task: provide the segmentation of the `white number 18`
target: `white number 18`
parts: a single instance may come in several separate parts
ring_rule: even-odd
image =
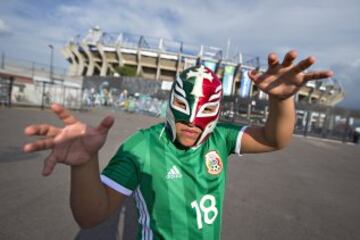
[[[216,200],[214,196],[213,195],[209,195],[207,194],[202,197],[199,203],[199,205],[197,201],[193,201],[191,204],[191,208],[195,208],[197,220],[198,229],[202,229],[203,225],[203,219],[206,224],[212,224],[215,220],[218,214],[218,210],[216,207]],[[205,205],[206,201],[210,202],[207,207]],[[211,217],[210,218],[210,213],[213,213]]]

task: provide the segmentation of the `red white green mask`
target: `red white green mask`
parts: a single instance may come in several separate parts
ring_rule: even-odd
[[[196,146],[204,142],[212,132],[215,127],[219,117],[220,101],[223,93],[222,88],[222,83],[215,74],[208,68],[202,65],[189,68],[185,70],[178,76],[171,89],[169,105],[166,118],[167,122],[171,129],[173,141],[175,140],[176,136],[175,123],[177,122],[190,123],[198,127],[203,131],[196,143]]]

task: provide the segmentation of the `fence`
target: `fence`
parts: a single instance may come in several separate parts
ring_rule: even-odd
[[[90,77],[84,79],[84,88],[85,98],[83,106],[90,107],[112,106],[115,110],[119,109],[124,111],[144,113],[154,116],[165,116],[165,112],[167,104],[168,92],[161,89],[161,83],[157,81],[138,78],[126,78]],[[360,111],[352,111],[345,109],[334,107],[298,102],[296,108],[297,119],[296,120],[295,133],[308,136],[313,136],[353,142],[358,141],[358,132],[360,132]],[[261,126],[265,124],[268,113],[268,104],[266,100],[262,100],[254,97],[250,98],[242,98],[238,96],[225,96],[222,102],[220,120],[229,122],[256,125]],[[126,101],[124,99],[124,91],[128,97]]]
[[[296,116],[295,133],[306,136],[311,136],[332,139],[347,142],[359,142],[360,126],[360,111],[352,110],[336,107],[297,102],[296,105]],[[247,124],[259,125],[260,126],[265,124],[268,113],[267,101],[254,98],[243,98],[236,96],[226,97],[222,101],[221,119],[224,121]]]
[[[48,107],[52,102],[56,102],[61,103],[68,108],[77,109],[81,109],[81,87],[69,86],[64,83],[56,82],[37,81],[29,82],[22,82],[16,81],[12,78],[0,78],[0,103],[9,106],[14,105],[23,106]]]
[[[46,107],[53,102],[58,102],[69,108],[78,109],[86,109],[106,107],[115,111],[125,111],[145,114],[158,117],[165,117],[169,92],[161,89],[161,82],[139,78],[113,77],[91,77],[84,78],[82,88],[79,86],[71,86],[67,85],[62,82],[33,81],[31,84],[18,82],[8,79],[0,78],[0,103],[10,106],[11,103],[19,105],[28,105],[42,107]],[[307,136],[314,136],[352,142],[358,142],[360,131],[360,111],[353,111],[346,109],[298,102],[296,109],[297,116],[295,128],[295,133]],[[238,96],[225,96],[222,102],[220,120],[229,122],[256,125],[261,126],[265,124],[268,113],[267,101],[254,98],[242,98]]]
[[[6,79],[0,78],[0,104],[3,105],[11,106],[12,91],[14,79]]]

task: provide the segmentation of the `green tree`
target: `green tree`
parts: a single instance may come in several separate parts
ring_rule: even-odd
[[[119,76],[127,76],[132,77],[136,76],[136,67],[134,66],[122,66],[124,67],[119,67],[115,68],[115,71],[121,75]]]

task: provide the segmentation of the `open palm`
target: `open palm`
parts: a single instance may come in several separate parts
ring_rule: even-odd
[[[113,124],[114,120],[113,118],[109,116],[104,118],[96,128],[89,126],[78,120],[59,104],[52,104],[51,109],[63,122],[65,126],[62,129],[49,124],[31,125],[25,128],[25,134],[29,136],[40,136],[44,138],[25,145],[23,150],[26,152],[40,151],[50,149],[52,150],[50,154],[44,161],[43,175],[46,176],[50,175],[57,163],[61,163],[72,166],[82,165],[91,159],[100,149],[104,145],[109,130]]]
[[[293,64],[293,63],[297,56],[297,52],[293,50],[286,54],[282,63],[280,63],[278,58],[275,53],[270,53],[268,57],[268,68],[266,72],[262,74],[259,73],[254,70],[249,73],[249,77],[255,84],[258,88],[272,96],[274,96],[280,99],[285,99],[290,97],[294,95],[307,81],[316,80],[332,77],[333,73],[332,71],[323,71],[303,72],[315,63],[315,58],[311,56],[301,61],[297,65]]]

